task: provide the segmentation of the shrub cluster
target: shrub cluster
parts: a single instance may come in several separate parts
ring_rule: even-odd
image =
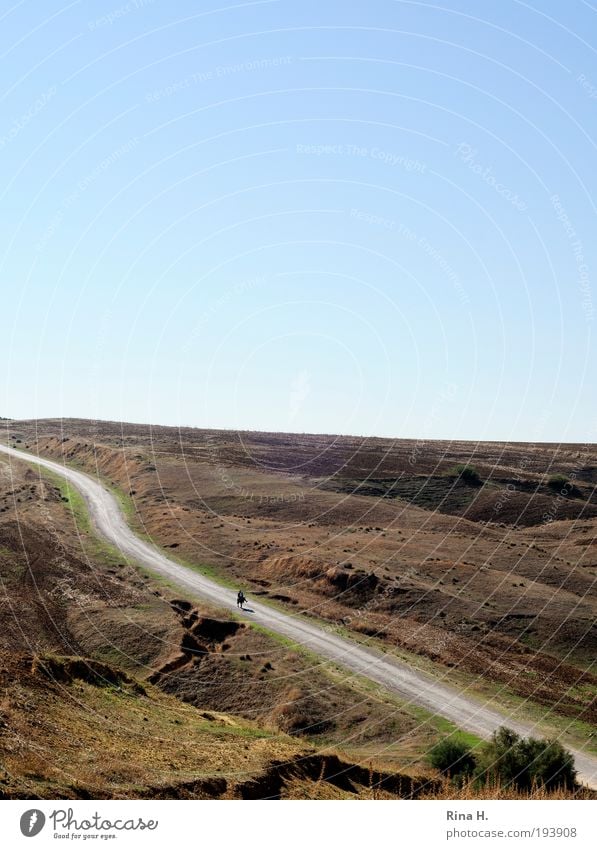
[[[560,489],[567,484],[570,483],[570,478],[567,477],[567,475],[552,475],[547,482],[547,485],[552,489]]]
[[[566,475],[562,474],[555,474],[549,477],[548,486],[552,489],[559,490],[570,485],[569,479]]]
[[[573,756],[556,740],[542,740],[522,737],[510,729],[503,727],[495,731],[489,743],[484,744],[476,754],[464,740],[452,737],[441,741],[430,751],[429,758],[431,765],[460,785],[471,779],[479,786],[489,783],[514,788],[521,791],[527,791],[535,787],[542,787],[548,790],[573,790],[576,785],[576,773]]]
[[[480,486],[483,482],[480,474],[474,466],[467,464],[458,464],[451,469],[450,474],[451,475],[458,478],[468,485],[475,486]]]

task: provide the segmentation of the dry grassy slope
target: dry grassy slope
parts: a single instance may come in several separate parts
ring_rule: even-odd
[[[0,727],[0,798],[334,798],[415,796],[438,787],[438,783],[364,768],[343,760],[333,753],[318,753],[310,746],[285,735],[268,733],[246,721],[215,712],[196,709],[152,687],[138,684],[95,661],[51,656],[40,659],[3,652],[0,656],[0,690],[3,694]]]
[[[0,469],[0,795],[6,798],[131,797],[202,797],[275,795],[318,798],[420,792],[423,782],[395,772],[396,764],[415,759],[438,737],[435,727],[418,727],[416,719],[396,709],[392,702],[354,692],[261,633],[197,609],[146,580],[94,541],[57,487],[24,465],[2,461]],[[350,760],[350,751],[367,764],[373,759],[375,776]],[[333,754],[340,743],[348,755]]]
[[[38,436],[76,437],[91,444],[105,444],[120,448],[146,446],[157,455],[183,455],[190,461],[203,461],[253,469],[257,466],[264,470],[317,477],[337,475],[362,481],[368,477],[378,479],[395,479],[408,471],[408,476],[441,474],[457,463],[473,463],[485,478],[498,480],[518,477],[526,481],[540,481],[548,474],[565,473],[574,476],[578,485],[597,482],[597,445],[478,442],[366,438],[340,436],[283,434],[178,428],[125,423],[72,419],[56,420],[48,419],[33,421],[5,421],[1,423],[8,435],[31,440]]]
[[[138,525],[157,541],[192,562],[210,563],[229,578],[296,609],[303,609],[444,664],[492,681],[565,715],[595,720],[595,678],[585,670],[594,662],[597,641],[595,628],[596,520],[582,516],[591,507],[597,456],[594,447],[398,442],[197,431],[73,421],[49,422],[10,424],[11,433],[42,453],[97,470],[133,497]],[[491,482],[515,479],[518,486],[536,486],[552,472],[572,474],[587,498],[548,498],[555,521],[528,527],[502,526],[502,511],[513,510],[519,493],[502,486],[500,512],[490,505],[482,522],[419,507],[405,500],[344,493],[321,488],[321,474],[362,481],[410,472],[435,474],[470,459]],[[578,515],[575,520],[561,520],[572,504]],[[473,489],[473,497],[482,498],[484,489]]]

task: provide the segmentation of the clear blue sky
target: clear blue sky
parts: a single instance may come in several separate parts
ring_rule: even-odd
[[[19,417],[72,416],[210,427],[453,438],[597,442],[597,395],[595,381],[597,142],[597,8],[582,0],[390,2],[300,1],[238,3],[143,0],[57,3],[0,3],[0,151],[3,350],[0,415]]]

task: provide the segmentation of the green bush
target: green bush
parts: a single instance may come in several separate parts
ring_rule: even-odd
[[[493,735],[491,741],[482,748],[475,773],[479,782],[483,783],[488,780],[492,783],[515,787],[520,790],[529,790],[535,785],[540,785],[549,790],[575,788],[576,774],[573,756],[558,741],[521,738],[517,733],[507,728],[499,728]]]
[[[467,464],[458,464],[451,469],[450,474],[455,477],[457,477],[465,483],[472,486],[480,486],[483,482],[480,474],[474,466]]]
[[[457,783],[463,783],[471,779],[476,786],[491,785],[527,792],[541,786],[549,791],[576,789],[576,773],[573,756],[557,740],[541,740],[533,738],[523,738],[505,726],[494,732],[490,741],[482,746],[476,757],[463,739],[449,737],[439,742],[430,750],[428,758],[432,766]]]
[[[555,474],[549,477],[548,486],[552,489],[559,490],[570,485],[569,479],[566,475],[562,474]]]
[[[475,768],[475,759],[467,743],[457,738],[446,738],[438,743],[430,750],[429,759],[432,766],[440,771],[445,775],[452,778],[466,778],[471,776]]]

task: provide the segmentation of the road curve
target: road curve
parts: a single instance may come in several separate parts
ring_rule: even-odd
[[[250,620],[279,634],[358,675],[366,678],[433,714],[447,718],[460,728],[487,740],[500,725],[506,725],[522,735],[542,733],[534,724],[515,720],[485,703],[476,700],[394,658],[332,633],[306,618],[282,612],[266,604],[251,601]],[[136,536],[127,524],[116,499],[100,482],[88,475],[47,459],[0,444],[0,451],[10,456],[48,469],[64,478],[80,492],[88,507],[92,522],[98,533],[127,556],[173,582],[183,589],[217,606],[237,612],[235,595],[231,590],[204,576],[175,562],[150,544]],[[597,790],[597,756],[568,747],[574,754],[579,780]]]

